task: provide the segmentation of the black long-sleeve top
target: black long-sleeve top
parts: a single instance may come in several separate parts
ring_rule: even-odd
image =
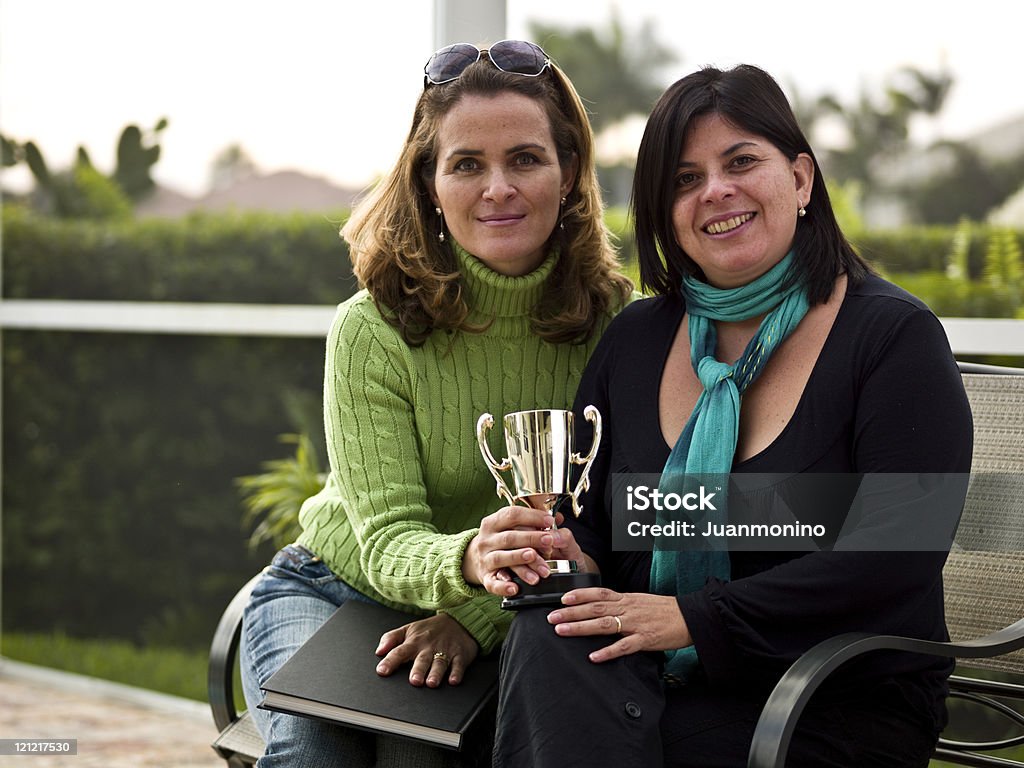
[[[790,423],[764,451],[733,466],[733,473],[969,473],[972,451],[972,419],[960,376],[940,322],[921,301],[882,279],[871,275],[857,286],[850,286]],[[823,639],[846,631],[866,631],[946,641],[941,573],[945,552],[822,551],[818,552],[731,552],[731,581],[710,580],[703,589],[677,598],[710,685],[744,685],[763,693],[799,655]],[[660,297],[632,303],[613,321],[594,353],[576,396],[577,444],[586,450],[591,441],[590,426],[581,415],[585,405],[594,404],[602,414],[604,438],[591,471],[591,490],[582,497],[584,515],[568,522],[582,548],[599,563],[605,585],[623,591],[649,591],[651,553],[612,551],[610,486],[612,473],[661,473],[670,451],[661,431],[658,406],[660,381],[668,353],[685,311],[682,298]],[[866,656],[833,685],[846,687],[894,681],[917,712],[927,712],[937,729],[945,723],[944,697],[951,661],[909,654],[879,653]]]

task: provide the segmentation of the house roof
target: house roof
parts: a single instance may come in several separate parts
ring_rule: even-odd
[[[200,197],[191,197],[165,187],[158,187],[155,192],[136,206],[136,214],[141,217],[176,218],[194,211],[260,211],[286,213],[299,211],[314,212],[335,212],[350,208],[359,191],[339,187],[325,179],[290,170],[265,174],[254,174],[243,178],[228,187],[212,191]]]

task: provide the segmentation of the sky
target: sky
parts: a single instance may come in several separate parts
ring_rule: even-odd
[[[227,146],[239,143],[263,173],[293,168],[353,188],[363,188],[391,165],[408,130],[412,109],[422,85],[422,66],[435,47],[432,0],[174,0],[0,0],[0,133],[19,141],[36,140],[53,170],[69,167],[80,144],[102,171],[112,171],[118,134],[130,122],[148,130],[165,116],[170,124],[161,136],[162,156],[153,173],[158,182],[187,194],[200,195],[208,186],[211,161]],[[694,3],[677,0],[507,0],[506,37],[526,38],[530,19],[570,26],[603,26],[615,11],[628,28],[653,19],[660,40],[675,50],[680,60],[664,74],[664,85],[706,64],[754,63],[771,72],[791,96],[811,97],[830,90],[849,103],[866,87],[876,89],[901,67],[909,65],[933,72],[946,65],[956,82],[940,121],[919,126],[922,138],[959,138],[1024,114],[1020,28],[1004,0],[975,0],[971,3],[865,0],[855,3],[810,3],[805,0],[740,0]],[[29,182],[24,170],[4,173],[4,184],[18,189]]]

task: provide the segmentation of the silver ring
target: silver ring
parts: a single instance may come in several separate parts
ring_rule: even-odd
[[[617,615],[612,616],[614,617],[616,624],[616,632],[622,634],[622,623],[620,617]]]
[[[449,656],[443,651],[438,651],[433,654],[433,659],[443,661],[447,666],[450,662]]]

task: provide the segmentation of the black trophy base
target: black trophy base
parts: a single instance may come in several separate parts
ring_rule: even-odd
[[[517,610],[540,606],[552,606],[561,605],[561,598],[565,593],[578,588],[601,586],[600,574],[592,573],[572,572],[574,573],[551,573],[533,586],[513,575],[512,580],[519,589],[515,596],[503,598],[500,608],[508,610]]]

